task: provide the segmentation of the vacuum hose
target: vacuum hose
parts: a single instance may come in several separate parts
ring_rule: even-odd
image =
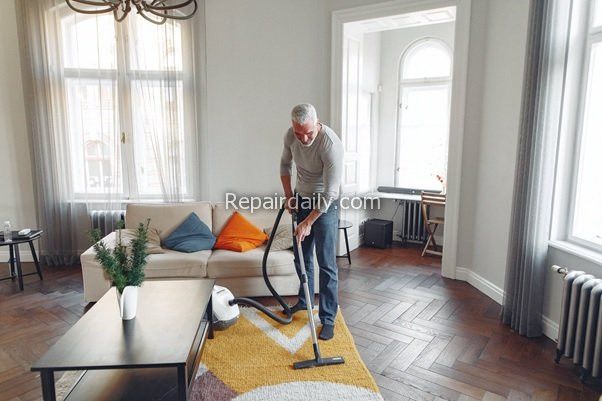
[[[266,285],[272,296],[276,299],[283,309],[284,316],[280,315],[253,299],[247,298],[235,298],[229,301],[230,306],[236,304],[250,306],[255,308],[266,314],[269,317],[281,324],[289,324],[292,320],[292,312],[290,307],[284,299],[277,292],[271,284],[267,271],[267,266],[268,258],[271,246],[276,234],[278,226],[285,210],[284,204],[279,211],[266,246],[265,249],[262,261],[262,274]]]

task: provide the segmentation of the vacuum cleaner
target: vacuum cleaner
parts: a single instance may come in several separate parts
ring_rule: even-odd
[[[214,327],[218,329],[225,329],[236,322],[240,313],[238,305],[244,305],[256,308],[267,316],[281,324],[288,324],[292,322],[293,314],[290,306],[277,292],[272,285],[267,274],[267,262],[271,246],[284,211],[287,209],[283,206],[279,211],[265,249],[262,261],[262,274],[267,288],[282,308],[283,315],[278,314],[251,298],[235,298],[229,290],[224,287],[215,286],[213,292]],[[324,366],[343,364],[345,359],[340,356],[326,358],[321,356],[319,348],[311,301],[313,297],[309,290],[308,280],[300,241],[294,235],[297,225],[296,213],[292,212],[293,237],[297,244],[294,250],[295,258],[299,261],[300,271],[300,279],[307,302],[307,312],[313,344],[314,358],[307,360],[293,363],[293,369],[301,369]]]

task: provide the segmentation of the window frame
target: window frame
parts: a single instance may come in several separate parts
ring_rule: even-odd
[[[590,62],[593,45],[597,43],[602,43],[602,25],[594,27],[593,22],[594,17],[593,13],[596,2],[602,7],[602,0],[591,0],[575,3],[570,17],[571,27],[569,34],[569,44],[565,74],[565,84],[562,108],[561,136],[559,144],[556,177],[553,222],[550,234],[550,244],[562,250],[571,249],[571,253],[578,253],[590,259],[602,257],[602,245],[573,235],[581,159],[582,146],[584,135],[584,121],[588,91]]]
[[[73,192],[74,201],[106,201],[110,198],[126,203],[133,200],[148,201],[159,201],[164,199],[163,193],[151,194],[141,194],[137,192],[137,174],[135,166],[134,129],[132,114],[132,82],[139,79],[160,81],[169,76],[169,83],[182,84],[183,110],[183,134],[185,158],[185,172],[184,176],[186,192],[182,193],[182,201],[193,201],[195,192],[194,183],[194,175],[195,146],[187,146],[194,143],[194,133],[196,129],[194,95],[193,28],[188,24],[180,24],[182,39],[182,71],[133,69],[131,65],[129,54],[131,47],[129,35],[125,32],[126,28],[123,24],[128,23],[113,21],[115,28],[116,54],[116,69],[97,68],[76,68],[61,66],[65,81],[60,85],[66,98],[67,86],[65,82],[69,79],[111,80],[115,84],[117,104],[116,111],[118,113],[119,131],[114,134],[119,136],[122,178],[122,192],[118,193]],[[59,19],[71,16],[71,12],[65,8],[61,8],[58,15]],[[65,50],[60,43],[61,53]],[[123,66],[125,71],[121,71],[119,66]],[[94,15],[88,17],[93,18],[98,17]]]
[[[400,129],[402,118],[401,106],[403,89],[406,87],[414,87],[447,86],[448,92],[448,102],[450,109],[447,113],[451,112],[451,104],[453,69],[453,49],[443,40],[437,37],[425,36],[411,42],[402,52],[399,58],[398,67],[397,101],[396,106],[395,149],[394,180],[394,185],[399,187],[400,169],[400,145],[402,142],[402,134]],[[403,67],[409,53],[414,49],[428,42],[435,42],[442,46],[447,52],[450,59],[450,71],[448,76],[403,79]],[[448,134],[446,140],[446,170],[448,161],[447,161],[449,150],[449,123],[448,125]],[[430,188],[415,188],[424,190]],[[448,122],[450,117],[448,115]],[[435,190],[435,188],[430,189]]]

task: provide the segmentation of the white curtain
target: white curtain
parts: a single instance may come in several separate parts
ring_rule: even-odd
[[[170,21],[158,26],[132,13],[121,23],[115,21],[111,13],[91,15],[77,13],[68,8],[63,0],[19,0],[21,39],[24,46],[25,86],[34,162],[38,215],[41,227],[46,233],[41,255],[46,263],[60,265],[76,262],[89,227],[88,212],[93,209],[120,210],[125,208],[125,201],[154,201],[177,202],[198,198],[198,155],[193,27],[196,20]]]

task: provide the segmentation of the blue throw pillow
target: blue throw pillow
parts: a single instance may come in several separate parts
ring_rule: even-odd
[[[215,244],[216,238],[206,224],[202,222],[198,216],[193,212],[187,217],[185,221],[178,226],[163,242],[163,246],[172,250],[189,253],[204,250],[211,250]]]

